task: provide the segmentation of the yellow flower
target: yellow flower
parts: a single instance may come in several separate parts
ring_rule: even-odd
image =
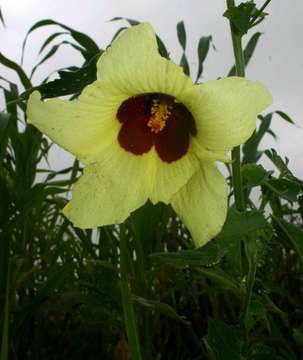
[[[190,231],[196,245],[201,246],[217,234],[225,221],[227,208],[227,183],[216,167],[215,161],[227,161],[227,152],[249,138],[255,128],[256,116],[271,103],[271,95],[261,83],[232,77],[196,85],[183,73],[182,68],[159,55],[155,33],[151,25],[143,23],[124,31],[99,59],[97,66],[97,80],[85,88],[77,100],[69,101],[54,99],[42,102],[37,91],[32,94],[28,103],[28,120],[58,144],[75,155],[85,166],[83,175],[74,186],[71,200],[62,211],[77,227],[88,228],[123,222],[131,212],[143,205],[146,201],[170,203]]]

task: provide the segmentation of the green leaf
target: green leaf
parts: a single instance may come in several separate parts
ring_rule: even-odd
[[[195,82],[199,82],[198,81],[201,76],[203,71],[203,64],[206,58],[209,51],[210,44],[212,40],[212,36],[208,36],[206,37],[201,37],[198,44],[198,51],[197,49],[198,55],[198,68],[196,80]]]
[[[243,163],[255,163],[258,161],[262,154],[262,152],[258,151],[258,148],[264,136],[268,131],[270,129],[273,113],[270,113],[265,116],[259,115],[258,118],[261,122],[259,127],[258,128],[243,146],[242,150],[243,152]]]
[[[53,46],[47,54],[34,66],[31,73],[30,78],[32,78],[32,77],[39,66],[42,65],[42,64],[56,53],[62,45],[67,45],[71,46],[75,49],[83,53],[83,49],[80,47],[68,41],[62,41],[62,42],[58,44]]]
[[[176,312],[172,307],[167,304],[158,301],[150,300],[149,300],[145,298],[134,295],[132,295],[133,300],[140,305],[150,310],[150,311],[154,311],[174,320],[175,320],[184,324],[188,325],[191,323],[188,321],[186,321],[186,318],[179,315]]]
[[[292,124],[296,124],[295,123],[285,112],[279,110],[274,112],[277,114],[286,121]]]
[[[96,80],[96,63],[99,57],[99,53],[88,63],[81,68],[74,71],[59,71],[60,78],[34,88],[40,91],[42,98],[49,98],[80,93],[84,87]],[[20,95],[26,98],[29,96],[30,92],[27,92]]]
[[[232,241],[236,237],[242,237],[247,235],[259,229],[268,227],[269,226],[262,213],[258,211],[252,210],[253,211],[240,212],[232,208],[230,208],[228,212],[227,219],[220,234],[215,238],[219,241],[226,239],[226,241]]]
[[[239,331],[233,326],[228,325],[221,321],[210,318],[208,320],[208,330],[206,340],[208,344],[212,350],[216,355],[217,360],[241,360],[241,341]]]
[[[182,67],[185,74],[189,76],[190,75],[190,71],[188,62],[185,54],[183,54],[180,62],[180,66]]]
[[[275,149],[268,149],[270,150],[265,150],[265,154],[273,163],[279,170],[281,174],[281,176],[288,176],[293,177],[292,173],[291,172],[288,168],[288,161],[286,158],[285,162],[277,153]]]
[[[275,217],[274,218],[275,221],[286,236],[290,242],[292,246],[296,251],[301,261],[303,262],[303,230],[299,228],[294,225],[287,222],[281,218]]]
[[[0,20],[5,27],[5,23],[3,15],[1,8],[0,9]]]
[[[156,265],[169,265],[182,268],[188,266],[204,266],[209,267],[218,264],[223,257],[226,253],[226,249],[221,249],[213,242],[211,242],[198,249],[192,250],[181,250],[177,252],[154,253],[150,255],[151,261]]]
[[[256,32],[250,39],[245,47],[244,51],[243,49],[243,54],[244,58],[245,66],[247,66],[251,59],[256,48],[258,42],[262,33],[260,32]],[[236,69],[234,65],[228,74],[228,76],[235,76],[236,74]]]
[[[243,292],[238,283],[233,276],[231,276],[227,273],[218,267],[210,268],[206,268],[200,267],[202,268],[196,268],[195,270],[197,274],[197,276],[200,275],[212,281],[216,284],[217,284],[220,290],[226,290],[230,291],[239,298],[243,297]]]
[[[229,19],[235,28],[238,34],[242,36],[243,35],[249,30],[250,26],[250,21],[256,9],[256,5],[252,1],[248,1],[237,6],[234,6],[227,10],[223,15],[224,16]]]
[[[241,240],[247,240],[247,238],[254,239],[265,231],[269,231],[270,227],[262,213],[258,211],[253,211],[239,212],[231,207],[228,212],[226,221],[220,234],[216,238],[217,243],[219,244],[221,248],[226,248],[228,251],[226,257],[226,261],[228,262],[235,273],[240,273],[242,265],[241,260]],[[251,245],[255,243],[254,241],[250,241]]]
[[[0,63],[3,65],[16,72],[19,77],[20,80],[25,89],[28,89],[32,87],[31,83],[29,79],[22,68],[16,63],[6,57],[1,53],[0,54]]]
[[[262,185],[267,178],[272,174],[272,172],[268,172],[264,169],[262,165],[253,164],[249,163],[251,164],[244,164],[241,169],[243,181],[249,189],[250,188]]]
[[[156,37],[158,46],[158,50],[161,56],[162,56],[167,59],[170,59],[169,53],[163,42],[159,36],[157,35]]]
[[[183,49],[184,52],[186,48],[186,32],[185,28],[184,23],[185,22],[181,21],[177,23],[177,34],[179,42]]]
[[[124,20],[126,21],[132,26],[140,24],[140,22],[136,20],[128,18],[122,17],[115,17],[110,20],[111,21],[115,21]]]
[[[55,21],[51,19],[47,19],[39,21],[32,26],[27,33],[22,46],[22,57],[21,64],[23,61],[25,48],[29,35],[35,30],[42,27],[46,26],[55,25],[59,26],[64,29],[69,31],[74,40],[78,42],[90,55],[88,56],[89,58],[93,56],[98,53],[99,53],[100,50],[98,46],[90,37],[85,34],[75,30],[61,23]]]
[[[56,32],[52,34],[45,40],[45,41],[41,47],[39,51],[39,56],[42,52],[50,42],[51,42],[56,38],[59,36],[69,34],[69,32]]]
[[[300,192],[300,186],[297,182],[290,180],[282,178],[278,179],[272,179],[264,181],[264,186],[265,186],[271,191],[280,197],[292,202],[297,201],[297,198]]]

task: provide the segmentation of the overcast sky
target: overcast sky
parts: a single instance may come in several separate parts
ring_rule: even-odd
[[[224,0],[84,0],[2,0],[0,5],[6,22],[6,28],[0,27],[1,38],[0,49],[5,55],[19,63],[21,55],[21,45],[27,31],[34,22],[42,19],[51,18],[88,34],[102,47],[106,47],[115,32],[123,23],[108,22],[112,17],[121,16],[151,22],[169,49],[174,61],[179,62],[181,52],[177,40],[175,26],[178,21],[184,20],[186,26],[188,42],[188,59],[195,75],[197,64],[196,48],[200,36],[212,35],[216,50],[211,52],[205,63],[203,81],[225,76],[234,61],[227,19],[222,17],[226,5]],[[260,80],[270,88],[275,102],[270,110],[283,110],[293,118],[298,126],[294,128],[275,116],[273,128],[279,138],[277,145],[269,136],[262,145],[275,147],[281,155],[290,157],[290,166],[298,176],[303,177],[303,68],[303,45],[302,41],[303,21],[303,0],[273,0],[268,8],[269,16],[256,30],[264,33],[253,58],[247,69],[247,78]],[[52,71],[65,66],[80,65],[83,60],[74,50],[64,47],[58,52],[55,58],[46,63],[37,73],[33,83],[37,83]],[[55,26],[47,29],[38,30],[30,37],[23,66],[28,73],[38,59],[38,50],[46,36],[55,31]],[[68,161],[68,155],[60,156],[61,162],[57,161],[58,155],[57,151],[53,156],[56,167],[65,165],[62,160]],[[0,66],[0,75],[14,79],[13,74]],[[258,6],[264,1],[257,1]],[[265,165],[270,166],[266,160]]]

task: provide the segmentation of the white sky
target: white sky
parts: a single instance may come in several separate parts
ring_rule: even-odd
[[[170,51],[173,59],[178,63],[181,53],[177,40],[175,26],[178,21],[184,20],[187,30],[188,58],[195,77],[197,62],[196,51],[198,40],[201,36],[212,35],[217,51],[211,51],[204,65],[203,81],[225,76],[233,63],[233,57],[228,22],[222,15],[225,10],[225,0],[70,0],[2,0],[0,5],[7,25],[5,29],[0,26],[1,41],[0,51],[19,63],[21,55],[21,45],[27,31],[34,22],[48,18],[61,22],[91,36],[101,47],[105,47],[122,23],[108,23],[110,19],[117,16],[127,17],[152,23]],[[290,167],[298,176],[303,177],[303,107],[303,46],[301,36],[303,29],[303,2],[299,0],[272,0],[267,11],[271,14],[264,23],[257,27],[256,31],[264,32],[253,58],[247,69],[247,78],[260,80],[270,88],[275,102],[270,110],[283,110],[293,118],[298,126],[294,128],[275,116],[273,128],[279,138],[277,145],[269,136],[263,143],[263,147],[275,147],[281,155],[290,157]],[[37,72],[34,82],[36,84],[53,70],[70,65],[81,65],[82,59],[74,50],[64,47]],[[27,73],[38,60],[38,51],[47,35],[59,30],[53,27],[36,31],[29,39],[24,65]],[[53,155],[53,162],[55,167],[65,166],[70,159],[68,155],[57,151]],[[0,75],[15,79],[12,73],[0,66]],[[259,6],[264,1],[256,1]],[[265,161],[265,166],[269,166],[269,162]]]

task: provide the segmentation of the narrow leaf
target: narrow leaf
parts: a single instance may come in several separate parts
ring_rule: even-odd
[[[198,44],[198,69],[197,73],[196,82],[198,81],[202,74],[203,70],[203,64],[207,56],[209,50],[210,44],[210,43],[212,40],[212,36],[209,36],[205,37],[201,37]]]
[[[154,253],[150,255],[152,262],[156,265],[169,265],[177,267],[196,266],[204,266],[209,267],[218,264],[225,254],[227,250],[221,249],[213,242],[211,242],[198,249],[192,250],[181,250],[177,252]]]
[[[279,110],[280,111],[275,111],[276,115],[277,114],[286,121],[292,124],[295,124],[293,120],[284,112]]]
[[[5,66],[16,72],[19,77],[20,80],[25,89],[28,89],[32,87],[31,83],[24,71],[19,65],[6,57],[1,53],[0,54],[0,63]]]
[[[177,34],[179,42],[183,49],[183,51],[185,51],[186,45],[186,33],[184,23],[185,22],[181,21],[177,23]]]

